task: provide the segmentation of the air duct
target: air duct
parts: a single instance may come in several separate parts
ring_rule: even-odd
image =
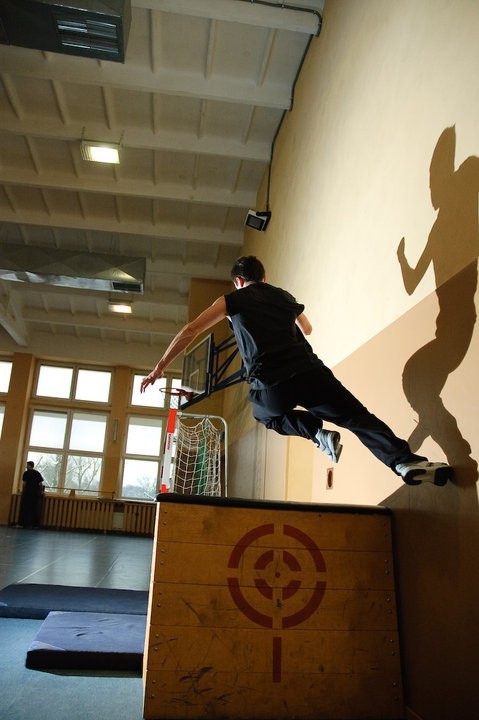
[[[35,284],[51,285],[86,290],[105,291],[109,293],[143,294],[146,263],[145,258],[140,258],[41,248],[28,246],[7,245],[1,244],[0,249],[0,279]]]
[[[124,62],[131,17],[131,0],[51,0],[0,0],[0,43],[28,48],[111,61]]]

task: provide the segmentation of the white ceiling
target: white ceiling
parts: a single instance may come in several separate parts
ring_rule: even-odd
[[[105,359],[127,344],[130,361],[147,346],[158,356],[187,318],[188,294],[191,278],[229,279],[229,270],[242,245],[247,208],[255,208],[257,191],[270,159],[272,144],[283,114],[291,108],[294,83],[311,36],[319,31],[320,18],[310,10],[322,11],[323,0],[284,3],[241,0],[132,0],[132,18],[125,63],[107,62],[0,44],[0,257],[13,245],[147,258],[144,295],[134,296],[132,317],[115,316],[107,310],[110,293],[0,280],[0,348],[64,354],[80,342],[102,344]],[[80,138],[122,143],[122,161],[118,167],[89,163],[80,158]],[[306,11],[288,8],[298,4]]]

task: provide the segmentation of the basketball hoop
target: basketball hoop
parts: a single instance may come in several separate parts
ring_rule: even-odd
[[[178,398],[170,401],[170,406],[174,407],[178,410],[180,405],[182,397],[187,401],[185,402],[190,402],[193,398],[195,394],[193,391],[182,388],[161,388],[160,392],[173,398]]]

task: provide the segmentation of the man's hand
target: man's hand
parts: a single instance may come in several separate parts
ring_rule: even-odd
[[[140,393],[143,393],[149,385],[153,385],[157,379],[163,377],[164,372],[159,362],[156,367],[150,372],[148,376],[143,379],[140,386]]]
[[[153,384],[159,378],[164,377],[164,371],[176,357],[185,350],[188,346],[201,332],[205,331],[226,317],[226,304],[225,297],[221,296],[216,300],[194,320],[186,324],[173,339],[155,368],[150,373],[141,383],[139,392],[143,393],[148,386]]]

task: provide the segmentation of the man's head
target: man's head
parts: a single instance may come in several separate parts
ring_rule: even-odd
[[[237,277],[247,283],[254,282],[262,282],[265,278],[265,270],[263,264],[254,256],[243,256],[237,259],[231,270],[231,277],[235,285]]]
[[[27,468],[30,470],[34,468],[34,462],[32,461],[28,461],[26,464]]]

